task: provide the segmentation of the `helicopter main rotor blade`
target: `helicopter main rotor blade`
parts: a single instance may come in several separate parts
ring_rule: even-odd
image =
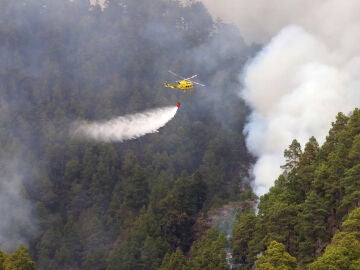
[[[170,70],[168,70],[168,72],[177,77],[183,80],[184,80],[184,77],[181,76],[175,73]]]
[[[198,76],[197,74],[190,77],[186,78],[183,79],[185,80],[189,80],[189,81],[194,78]]]
[[[206,86],[206,85],[193,81],[191,81],[192,83],[202,86]]]
[[[181,79],[182,80],[189,81],[193,83],[201,86],[205,86],[206,85],[196,82],[192,81],[191,79],[192,79],[198,76],[198,74],[193,75],[187,78],[185,78],[181,76],[170,70],[168,70],[168,72],[177,77]],[[178,82],[180,81],[175,81]]]

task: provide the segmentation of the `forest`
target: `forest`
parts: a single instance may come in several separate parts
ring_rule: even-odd
[[[295,138],[284,152],[286,163],[282,166],[283,172],[268,193],[262,196],[259,201],[257,214],[251,206],[239,217],[234,229],[233,240],[234,257],[239,265],[239,269],[250,269],[255,265],[257,269],[359,269],[360,265],[360,211],[359,183],[360,133],[360,109],[355,109],[349,116],[339,113],[334,121],[324,144],[320,147],[315,137],[311,137],[303,149]],[[257,256],[264,251],[263,256]]]
[[[98,5],[90,6],[87,0],[10,1],[0,3],[0,85],[1,97],[0,132],[1,200],[2,204],[1,249],[11,254],[23,243],[28,249],[36,269],[158,269],[168,255],[177,250],[188,254],[194,245],[205,246],[223,251],[225,243],[223,235],[215,229],[207,233],[207,240],[200,238],[213,225],[206,221],[209,210],[237,200],[242,196],[252,196],[248,180],[248,169],[253,159],[246,148],[242,131],[249,110],[237,95],[238,86],[237,75],[250,53],[257,50],[246,46],[236,28],[221,22],[214,22],[202,4],[195,2],[184,5],[177,1],[107,1],[105,9]],[[163,106],[173,105],[180,101],[182,105],[174,119],[157,133],[120,143],[101,143],[74,139],[69,134],[71,124],[77,120],[100,120]],[[198,74],[207,87],[189,92],[163,88],[162,82],[174,80],[168,69],[184,75]],[[225,265],[221,256],[217,263]]]
[[[255,160],[246,147],[244,129],[250,110],[238,94],[241,87],[238,76],[248,61],[260,48],[258,44],[247,45],[236,27],[218,20],[214,21],[201,2],[170,0],[106,0],[104,6],[90,5],[88,0],[2,0],[0,4],[0,206],[0,269],[255,269],[360,269],[359,191],[360,111],[356,108],[350,115],[338,114],[323,145],[319,145],[313,136],[303,148],[295,138],[284,152],[286,163],[282,166],[283,172],[268,193],[259,198],[252,191],[250,169]],[[69,131],[73,122],[79,120],[101,120],[158,107],[173,105],[177,102],[183,104],[174,119],[156,133],[123,142],[100,143],[71,137]],[[198,74],[206,87],[187,92],[163,88],[163,81],[175,81],[168,69],[186,75]]]

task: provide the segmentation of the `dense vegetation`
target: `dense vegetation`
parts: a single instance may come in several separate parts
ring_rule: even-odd
[[[29,251],[27,249],[24,245],[20,245],[13,253],[9,254],[5,252],[1,251],[0,252],[0,269],[3,270],[10,270],[14,269],[19,270],[33,270],[35,269],[35,265],[31,258],[30,257]]]
[[[205,216],[208,210],[239,198],[246,184],[242,182],[252,160],[245,147],[242,131],[248,110],[237,96],[238,85],[237,76],[251,50],[244,43],[237,30],[232,26],[213,21],[202,4],[194,2],[184,5],[174,0],[108,0],[104,10],[97,6],[89,6],[88,0],[5,0],[0,2],[0,89],[1,93],[0,136],[0,165],[2,172],[1,198],[6,208],[2,214],[1,240],[6,234],[8,240],[2,242],[2,248],[12,250],[18,246],[18,239],[26,241],[37,269],[165,269],[169,269],[176,259],[184,262],[184,255],[191,254],[192,260],[185,263],[195,269],[222,269],[225,264],[225,237],[219,230],[211,230],[200,240],[204,228],[195,225],[199,216]],[[72,121],[79,119],[97,120],[173,104],[178,101],[183,105],[173,121],[158,132],[129,142],[106,144],[75,140],[68,135]],[[187,93],[162,88],[162,81],[176,79],[167,73],[168,68],[184,75],[198,74],[207,87]],[[206,266],[212,253],[219,257],[212,263],[218,267]]]
[[[104,9],[97,5],[91,7],[87,0],[3,0],[0,4],[0,187],[1,218],[0,235],[1,246],[0,269],[63,269],[226,269],[230,266],[225,248],[229,249],[229,242],[221,227],[208,229],[212,224],[206,221],[214,210],[232,201],[243,201],[232,236],[234,267],[242,269],[322,269],[360,269],[359,204],[360,112],[357,108],[349,117],[339,113],[324,143],[321,147],[313,136],[303,148],[295,139],[285,151],[286,162],[284,170],[268,193],[261,197],[255,214],[253,195],[246,181],[248,170],[253,161],[244,144],[243,129],[248,110],[237,94],[239,88],[238,73],[256,48],[245,45],[237,29],[221,22],[214,22],[202,4],[190,1],[185,5],[175,0],[108,0]],[[97,120],[173,104],[178,101],[183,105],[174,119],[157,133],[122,143],[99,143],[75,140],[68,135],[71,123],[77,119]],[[186,76],[197,73],[207,87],[188,93],[164,89],[161,82],[174,79],[167,73],[168,68]]]
[[[320,269],[359,269],[360,253],[359,205],[360,199],[359,189],[360,173],[359,169],[360,151],[360,110],[356,108],[350,116],[339,113],[331,128],[324,144],[320,147],[313,136],[302,150],[300,144],[295,139],[284,153],[287,163],[283,165],[284,170],[268,193],[261,197],[258,207],[257,216],[252,208],[239,217],[239,221],[234,230],[234,255],[240,269],[250,269],[255,263],[258,269]],[[265,250],[265,254],[257,260],[257,255]]]

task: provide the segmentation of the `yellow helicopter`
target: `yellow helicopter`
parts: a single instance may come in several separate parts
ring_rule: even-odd
[[[164,87],[169,88],[175,89],[179,89],[184,91],[191,90],[194,88],[194,84],[200,85],[201,86],[205,86],[205,85],[191,80],[199,75],[193,75],[187,78],[184,78],[170,70],[168,72],[177,77],[181,79],[182,80],[175,81],[178,83],[176,84],[169,84],[166,82],[163,83]]]

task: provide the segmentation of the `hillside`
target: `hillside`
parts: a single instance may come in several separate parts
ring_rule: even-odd
[[[0,269],[170,269],[258,269],[359,269],[360,253],[359,209],[360,111],[356,109],[347,115],[339,112],[322,146],[313,136],[303,146],[295,138],[284,152],[286,163],[281,166],[282,172],[266,194],[257,199],[251,187],[257,187],[256,176],[249,173],[272,140],[260,143],[262,135],[252,140],[250,128],[259,128],[251,121],[260,120],[255,102],[249,102],[249,96],[267,108],[272,92],[262,80],[257,95],[239,95],[248,75],[256,87],[259,80],[257,64],[262,64],[273,47],[268,45],[254,58],[260,47],[246,44],[236,26],[212,18],[201,2],[170,0],[106,0],[104,6],[90,5],[88,0],[2,0],[0,7]],[[130,119],[139,112],[148,116],[150,110],[156,110],[161,118],[161,109],[171,106],[177,110],[160,129],[119,140],[97,141],[73,136],[74,123],[101,123],[122,117]],[[195,75],[204,86],[187,92],[162,87],[164,82],[175,83],[178,79],[169,70],[185,77]],[[285,66],[275,72],[280,79],[293,80]],[[303,37],[304,31],[290,26],[290,32]],[[260,157],[254,158],[247,149],[248,145]],[[302,104],[293,99],[297,104],[295,111],[301,111]],[[316,101],[329,106],[321,96]],[[318,115],[306,113],[311,121]],[[279,37],[271,40],[270,45],[277,44]],[[283,117],[270,111],[272,118]],[[264,79],[274,80],[263,72]],[[242,73],[247,66],[250,73]]]
[[[186,5],[170,0],[107,1],[107,7],[92,6],[85,0],[69,1],[65,0],[2,1],[0,5],[0,88],[1,96],[0,133],[1,203],[2,225],[0,229],[1,248],[10,254],[23,243],[27,246],[37,269],[159,269],[165,256],[177,250],[187,254],[196,240],[194,225],[200,215],[206,215],[208,210],[239,199],[244,190],[249,190],[248,182],[243,182],[253,159],[246,149],[242,130],[249,110],[237,94],[239,86],[237,75],[254,49],[245,45],[237,29],[230,25],[213,21],[202,4],[195,2]],[[176,117],[158,132],[124,142],[101,143],[71,138],[69,131],[73,122],[78,120],[97,121],[159,107],[173,105],[177,102],[183,103]],[[186,93],[162,87],[163,82],[176,80],[167,70],[173,70],[185,76],[197,74],[206,87]],[[217,231],[209,233],[209,245],[219,238],[219,244],[224,242]]]
[[[296,258],[299,269],[306,269],[310,263],[309,269],[357,269],[359,258],[359,229],[356,225],[358,217],[359,195],[358,187],[359,183],[359,155],[360,113],[359,109],[355,109],[349,117],[340,112],[334,121],[324,144],[320,147],[315,138],[310,138],[303,149],[295,139],[284,152],[286,163],[283,167],[284,172],[279,177],[269,192],[260,198],[257,216],[250,207],[247,213],[240,216],[234,231],[234,256],[241,269],[249,269],[255,264],[258,254],[268,249],[268,254],[276,254],[269,251],[269,246],[273,249],[278,248],[274,242],[283,244],[290,255]],[[270,269],[259,265],[270,261],[262,260],[256,263],[258,269]],[[285,269],[297,269],[293,263]],[[268,260],[270,255],[266,255]]]

